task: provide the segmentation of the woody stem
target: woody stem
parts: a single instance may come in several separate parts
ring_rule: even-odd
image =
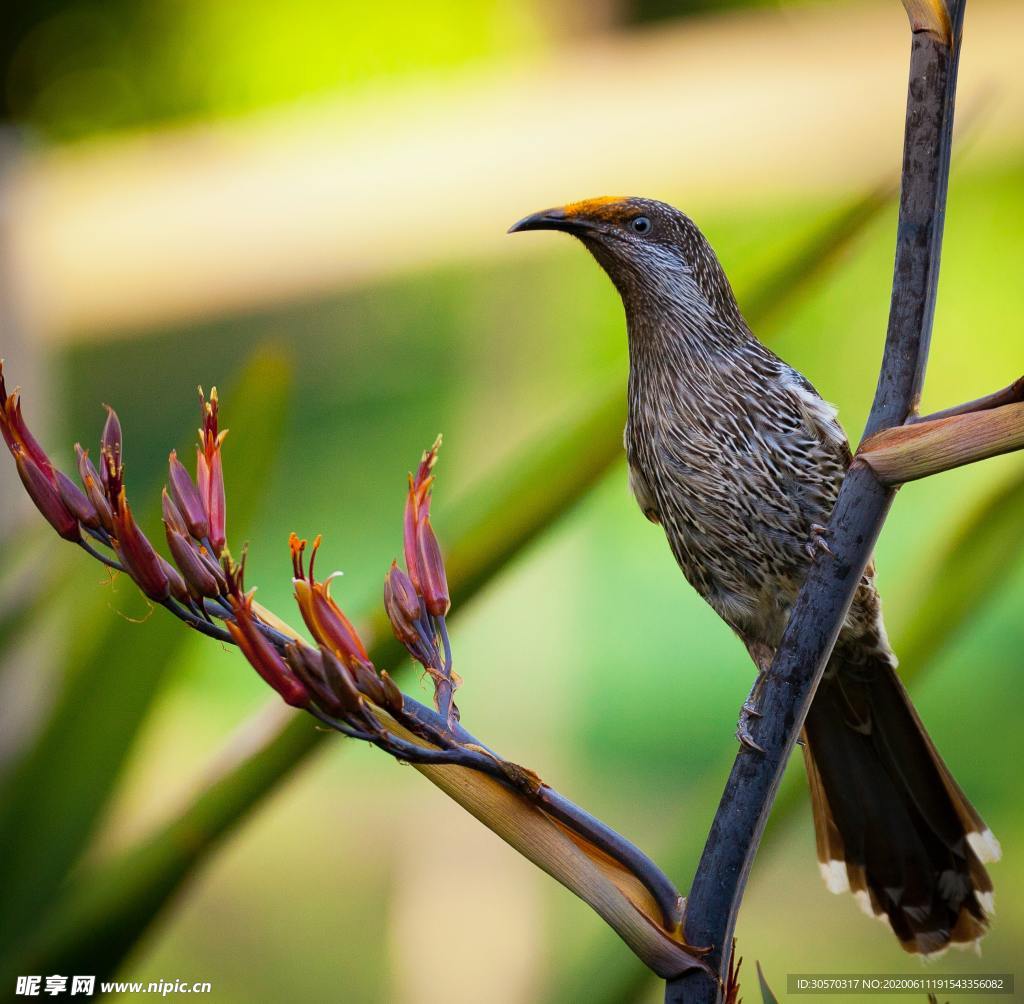
[[[854,463],[843,483],[828,526],[832,558],[815,562],[799,594],[764,685],[758,738],[765,752],[739,751],[712,825],[691,890],[684,931],[688,944],[711,946],[708,957],[716,976],[694,970],[666,983],[666,1004],[718,1004],[728,971],[733,933],[745,886],[778,787],[851,602],[896,492],[883,483],[867,463]],[[960,37],[965,0],[905,0],[913,28],[896,256],[889,321],[883,360],[865,436],[903,424],[918,402],[924,378],[934,311],[947,189]]]

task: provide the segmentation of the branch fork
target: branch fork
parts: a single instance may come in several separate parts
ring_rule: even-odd
[[[718,1004],[721,1000],[722,978],[729,971],[732,936],[748,874],[784,771],[860,580],[899,484],[1024,447],[1024,379],[994,394],[925,418],[912,417],[923,384],[935,304],[949,168],[957,70],[965,0],[904,0],[913,33],[896,257],[888,331],[880,375],[864,439],[844,481],[828,526],[832,559],[814,564],[797,598],[786,631],[764,683],[759,736],[765,754],[740,750],[711,828],[690,894],[685,933],[690,942],[712,946],[706,959],[718,973],[714,980],[698,970],[667,983],[666,1004]]]

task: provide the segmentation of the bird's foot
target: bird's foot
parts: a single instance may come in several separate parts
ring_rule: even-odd
[[[735,734],[738,741],[744,746],[760,753],[766,752],[753,738],[750,731],[751,722],[763,716],[751,696],[742,705]]]
[[[806,552],[812,561],[816,561],[822,553],[832,556],[833,554],[827,539],[830,533],[829,528],[820,524],[815,523],[810,526],[811,534],[810,539],[804,546]]]

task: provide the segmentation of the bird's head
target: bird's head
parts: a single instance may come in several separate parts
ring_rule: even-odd
[[[531,230],[556,230],[571,234],[584,244],[616,285],[628,310],[669,303],[679,309],[730,316],[738,312],[730,285],[710,245],[690,218],[673,207],[662,202],[638,197],[600,197],[537,212],[520,220],[509,229],[510,234]]]

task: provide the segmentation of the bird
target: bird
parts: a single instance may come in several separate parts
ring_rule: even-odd
[[[757,697],[811,563],[831,557],[826,526],[853,454],[834,409],[805,377],[766,347],[747,325],[725,272],[705,236],[688,216],[663,202],[637,197],[599,197],[533,213],[511,226],[510,233],[553,229],[574,236],[589,251],[620,293],[626,319],[629,366],[624,442],[630,489],[646,518],[661,526],[684,577],[743,642],[758,671],[740,714],[736,737],[756,755]],[[930,957],[952,946],[977,946],[993,911],[993,886],[984,865],[999,858],[999,843],[965,795],[933,745],[896,671],[897,662],[885,630],[873,558],[861,580],[808,713],[801,738],[808,775],[819,865],[829,891],[851,891],[864,911],[887,922],[904,950]]]

